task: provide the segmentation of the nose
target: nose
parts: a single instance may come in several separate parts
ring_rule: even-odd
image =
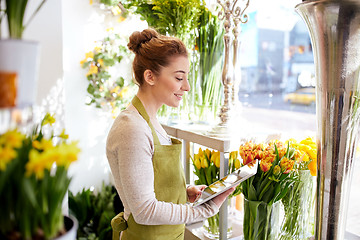
[[[188,79],[186,78],[183,82],[181,89],[184,91],[190,91],[190,87]]]

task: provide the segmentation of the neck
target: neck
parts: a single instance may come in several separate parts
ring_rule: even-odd
[[[156,119],[156,115],[158,110],[161,106],[156,100],[156,98],[150,94],[145,92],[140,89],[139,89],[137,94],[136,94],[144,106],[145,109],[151,120],[152,119]]]

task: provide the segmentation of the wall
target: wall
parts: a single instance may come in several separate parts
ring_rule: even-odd
[[[95,5],[90,5],[88,0],[62,0],[63,18],[62,17],[63,32],[63,55],[64,77],[65,101],[65,126],[71,138],[79,140],[82,151],[79,160],[72,165],[69,172],[74,177],[69,189],[75,193],[85,187],[87,188],[94,187],[97,189],[101,186],[102,181],[109,182],[109,168],[105,152],[105,146],[107,134],[114,119],[107,112],[85,104],[87,93],[86,91],[87,87],[86,70],[82,69],[79,62],[85,57],[85,53],[91,51],[94,47],[94,42],[103,39],[107,28],[112,27],[121,35],[127,36],[132,32],[136,30],[141,30],[147,26],[137,18],[130,18],[123,22],[119,23],[117,17],[113,17]],[[125,75],[130,76],[131,63],[130,62],[121,66],[121,71],[126,71]]]

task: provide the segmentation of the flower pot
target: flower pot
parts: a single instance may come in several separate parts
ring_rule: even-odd
[[[66,233],[54,239],[55,240],[75,240],[77,235],[78,223],[78,221],[72,216],[64,216],[64,224],[66,232]]]
[[[15,73],[17,76],[17,92],[16,107],[22,108],[33,105],[36,99],[37,84],[40,50],[40,46],[38,42],[20,40],[14,39],[9,39],[5,40],[0,40],[0,72]]]

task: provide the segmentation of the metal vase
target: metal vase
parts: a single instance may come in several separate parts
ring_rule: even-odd
[[[317,117],[317,145],[318,149],[317,164],[317,202],[315,239],[344,239],[346,223],[347,208],[349,197],[349,193],[356,147],[358,142],[360,113],[359,104],[360,98],[359,94],[360,50],[360,0],[323,0],[321,1],[306,1],[296,6],[296,10],[307,24],[311,37],[315,60],[317,84],[316,89],[317,107],[316,111]]]

